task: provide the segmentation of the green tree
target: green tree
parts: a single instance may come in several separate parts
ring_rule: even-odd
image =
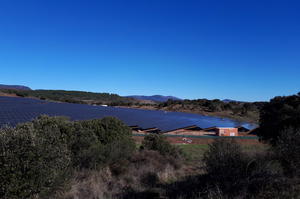
[[[101,143],[105,145],[109,143],[111,143],[117,140],[123,140],[121,139],[131,138],[132,134],[132,133],[129,127],[124,124],[124,123],[117,119],[112,117],[105,117],[107,118],[84,121],[80,122],[83,128],[91,130],[95,133]]]
[[[260,116],[260,126],[259,135],[263,140],[268,141],[273,145],[276,145],[279,137],[284,136],[282,133],[285,133],[284,129],[292,127],[293,128],[300,128],[300,94],[286,97],[276,97],[269,102],[270,103],[265,104],[261,111]]]
[[[72,165],[74,168],[83,169],[96,169],[99,165],[102,160],[101,154],[103,149],[103,145],[102,145],[94,131],[91,129],[82,127],[81,123],[76,121],[73,125],[73,130],[72,137],[70,140],[69,145],[72,155]]]

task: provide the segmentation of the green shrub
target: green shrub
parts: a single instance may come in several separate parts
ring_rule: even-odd
[[[41,117],[33,122],[20,125],[14,129],[4,129],[0,130],[0,194],[0,198],[32,198],[34,197],[48,194],[59,186],[64,182],[65,178],[69,171],[70,159],[70,152],[67,143],[67,139],[62,132],[56,122],[62,123],[66,120],[59,118],[51,118]]]
[[[248,161],[244,154],[241,152],[241,148],[233,139],[227,140],[229,139],[218,139],[209,145],[209,149],[204,155],[203,160],[205,164],[205,169],[210,177],[214,182],[218,183],[222,190],[230,191],[235,188],[237,184],[241,183],[241,180],[246,178],[246,168],[248,164]]]
[[[0,129],[0,198],[10,199],[19,198],[36,198],[49,197],[53,191],[63,186],[73,169],[97,169],[109,165],[116,165],[129,158],[135,149],[135,145],[131,137],[131,133],[128,127],[118,120],[114,118],[105,118],[101,120],[81,121],[72,122],[63,117],[55,117],[41,116],[35,120],[18,126],[14,128]]]
[[[154,134],[150,134],[145,136],[143,141],[142,144],[142,148],[149,150],[152,150],[157,151],[161,154],[165,156],[168,156],[178,158],[181,156],[181,152],[179,148],[175,146],[170,144],[163,135]]]
[[[105,145],[109,143],[111,143],[117,140],[127,139],[128,138],[132,136],[132,133],[129,127],[124,124],[124,123],[117,119],[112,117],[105,117],[107,118],[91,120],[83,121],[80,122],[83,128],[91,130],[95,133],[101,143]]]
[[[103,148],[103,146],[98,139],[98,138],[94,132],[90,129],[82,127],[82,126],[79,122],[75,122],[73,125],[73,132],[69,143],[69,147],[71,151],[72,155],[72,164],[73,168],[84,169],[96,169],[102,159],[101,155]]]
[[[134,141],[130,138],[125,138],[122,140],[117,140],[111,143],[107,144],[104,148],[103,153],[104,158],[105,156],[105,162],[110,163],[108,164],[119,162],[117,161],[122,160],[130,158],[133,152],[135,151],[136,147]]]
[[[131,138],[132,134],[129,128],[120,121],[111,117],[86,121],[80,121],[75,124],[75,133],[74,131],[75,139],[73,140],[72,147],[73,158],[76,162],[74,163],[81,168],[93,168],[95,169],[107,165],[114,164],[119,161],[129,158],[136,148],[133,139]]]
[[[116,141],[106,145],[103,150],[101,155],[103,156],[102,163],[104,165],[108,165],[114,175],[120,175],[126,172],[128,165],[128,161],[131,156],[136,149],[135,142],[131,139],[127,138],[127,139],[120,140],[116,140]]]

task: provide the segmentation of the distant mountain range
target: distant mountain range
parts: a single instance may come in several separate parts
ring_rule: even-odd
[[[158,102],[165,102],[169,100],[169,99],[174,100],[184,100],[177,97],[172,96],[154,95],[150,96],[140,95],[131,95],[129,96],[125,96],[123,97],[132,98],[138,100],[142,100]],[[28,91],[32,90],[31,88],[26,86],[20,85],[8,85],[0,84],[0,90],[2,89],[6,89],[19,90]],[[226,103],[233,102],[242,102],[240,101],[229,99],[223,99],[225,100],[221,100]]]
[[[130,96],[126,96],[124,97],[133,98],[139,100],[149,100],[159,102],[165,102],[169,100],[169,99],[174,100],[183,100],[181,99],[173,96],[169,96],[155,95],[151,96],[137,95],[134,95]]]
[[[235,102],[242,103],[246,103],[246,101],[240,101],[229,99],[223,99],[225,100],[221,100],[226,103]]]
[[[226,103],[233,102],[238,102],[235,100],[227,99],[223,99],[225,100],[221,100]]]
[[[0,84],[0,89],[6,89],[21,90],[31,90],[31,88],[27,87],[28,86],[16,85],[8,85]]]

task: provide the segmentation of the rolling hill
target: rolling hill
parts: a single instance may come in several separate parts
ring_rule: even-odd
[[[131,96],[127,96],[125,97],[132,98],[139,100],[149,100],[157,102],[165,102],[169,100],[169,99],[174,100],[180,100],[182,99],[173,96],[169,96],[155,95],[151,96],[137,95],[133,95]]]
[[[27,87],[28,86],[18,85],[8,85],[0,84],[0,89],[5,89],[20,90],[31,90],[31,88]]]

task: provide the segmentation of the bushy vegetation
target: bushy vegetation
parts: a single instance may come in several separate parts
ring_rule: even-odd
[[[252,155],[242,152],[241,147],[233,140],[217,140],[210,145],[209,149],[206,153],[203,160],[206,166],[205,167],[211,187],[212,186],[219,189],[223,195],[226,195],[230,198],[234,197],[251,198],[262,197],[267,198],[272,197],[276,197],[288,190],[278,165],[269,158],[267,154],[256,154]]]
[[[183,111],[196,113],[214,115],[233,118],[236,119],[249,121],[253,122],[257,122],[259,118],[259,113],[260,109],[264,104],[264,102],[256,102],[252,103],[231,101],[232,102],[224,102],[217,99],[213,100],[201,99],[195,100],[169,100],[166,102],[160,103],[158,106],[159,109],[164,109],[172,111]]]
[[[201,175],[193,176],[187,178],[183,180],[172,183],[166,186],[168,198],[297,198],[300,192],[299,185],[296,180],[286,177],[282,172],[282,170],[279,164],[269,153],[263,154],[249,154],[242,151],[240,146],[234,141],[226,139],[218,139],[209,145],[209,149],[205,154],[203,158],[204,168],[205,172]]]
[[[286,131],[284,130],[288,128],[300,129],[300,92],[298,95],[294,95],[285,97],[276,97],[274,98],[262,108],[260,116],[260,127],[259,136],[264,140],[269,142],[274,145],[276,145],[279,138],[285,135]]]
[[[261,139],[266,142],[272,145],[273,149],[276,153],[276,157],[283,167],[285,171],[286,175],[295,176],[299,177],[300,157],[300,93],[296,94],[298,95],[294,95],[285,97],[276,97],[263,107],[261,112],[260,127],[258,132]]]
[[[15,128],[2,129],[0,132],[0,164],[1,168],[0,173],[0,198],[28,198],[41,197],[50,193],[58,187],[63,185],[73,170],[92,169],[99,169],[121,160],[129,157],[134,152],[135,148],[133,140],[131,140],[131,132],[129,128],[119,121],[113,118],[105,118],[101,120],[96,120],[81,122],[72,122],[65,118],[41,116],[34,121],[19,125]]]
[[[180,158],[182,154],[180,148],[176,147],[176,146],[171,144],[167,141],[165,136],[158,134],[148,134],[150,135],[146,135],[142,143],[142,147],[140,148],[144,149],[157,151],[162,155],[176,158]]]
[[[38,127],[41,123],[41,121],[36,121],[33,123],[29,123],[21,125],[14,129],[5,129],[0,131],[0,191],[0,198],[31,198],[37,195],[50,193],[54,189],[59,186],[64,177],[68,173],[68,169],[71,162],[70,151],[68,148],[67,138],[62,134],[58,126],[53,122],[49,122],[47,126]]]

